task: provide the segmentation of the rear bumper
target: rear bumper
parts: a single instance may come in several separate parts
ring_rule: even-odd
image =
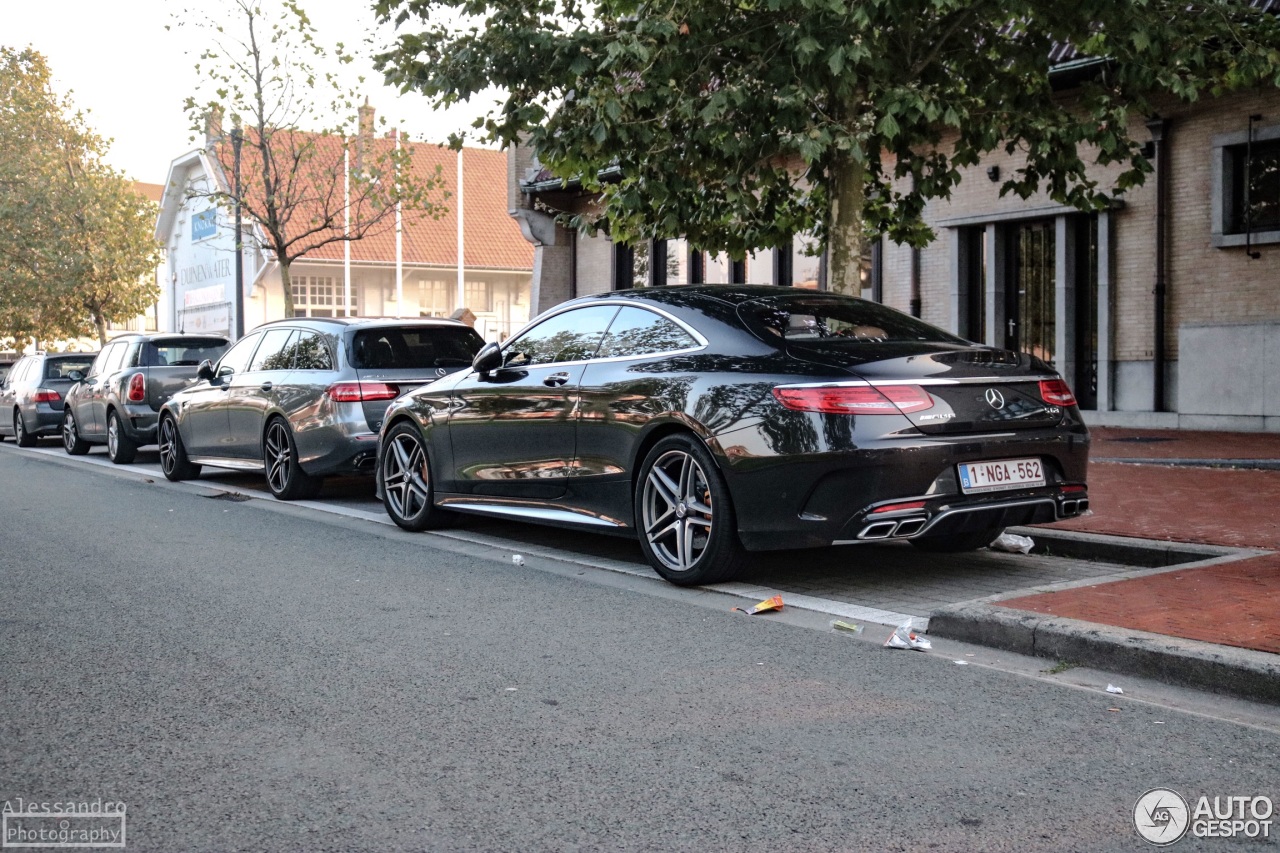
[[[125,416],[121,421],[128,438],[135,444],[140,446],[153,444],[157,443],[159,413],[146,406],[126,406],[124,411]]]
[[[55,408],[47,404],[36,404],[34,429],[30,416],[24,413],[24,426],[32,436],[55,436],[60,434],[63,415],[63,407]]]
[[[868,417],[851,432],[813,454],[727,454],[721,459],[737,513],[740,537],[749,551],[822,546],[831,544],[947,535],[1018,525],[1048,523],[1076,516],[1088,510],[1086,479],[1089,439],[1083,424],[985,435],[927,436],[889,417],[876,424]],[[1043,486],[974,494],[962,493],[956,467],[963,462],[1033,457],[1042,460],[1046,482]],[[761,448],[765,442],[746,443],[740,435],[718,437],[721,446]],[[915,504],[907,508],[885,509],[896,504]]]

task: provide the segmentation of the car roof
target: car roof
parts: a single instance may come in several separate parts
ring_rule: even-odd
[[[463,322],[446,318],[402,318],[336,317],[332,318],[310,317],[297,317],[271,321],[257,326],[252,331],[281,326],[309,326],[326,325],[364,329],[396,327],[446,327],[450,328],[467,327]]]

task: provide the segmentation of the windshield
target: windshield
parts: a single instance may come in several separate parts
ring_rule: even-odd
[[[965,344],[969,342],[882,304],[832,294],[798,293],[793,296],[772,297],[745,303],[739,308],[740,315],[752,332],[764,339],[817,346],[847,347],[852,345],[914,342]]]
[[[462,367],[470,365],[476,353],[483,345],[483,339],[471,328],[459,325],[453,326],[380,328],[358,331],[354,337],[351,362],[356,369],[373,370],[408,370],[447,367]]]

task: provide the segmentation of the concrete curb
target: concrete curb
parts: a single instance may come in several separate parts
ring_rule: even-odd
[[[1032,538],[1036,543],[1033,552],[1070,558],[1152,568],[1174,566],[1232,556],[1240,557],[1266,553],[1256,549],[1159,540],[1040,527],[1013,527],[1009,532]]]
[[[941,609],[930,616],[928,634],[990,647],[1144,677],[1253,700],[1280,704],[1280,655],[1213,644],[1034,613],[985,604],[967,604]]]

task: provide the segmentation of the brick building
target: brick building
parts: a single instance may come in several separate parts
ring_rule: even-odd
[[[460,154],[430,143],[405,143],[412,152],[412,170],[424,177],[439,168],[443,184],[430,196],[447,209],[439,218],[406,213],[403,218],[398,282],[395,222],[389,217],[377,231],[350,243],[350,262],[346,260],[343,242],[328,243],[293,261],[289,271],[295,316],[446,316],[466,306],[477,316],[475,329],[492,341],[519,329],[530,317],[530,275],[534,253],[506,212],[507,163],[501,151],[466,147]],[[166,251],[159,322],[161,330],[230,334],[235,325],[234,211],[213,206],[206,193],[229,186],[230,177],[212,152],[228,143],[216,118],[210,123],[205,146],[172,161],[155,233]],[[253,222],[245,222],[243,265],[245,329],[284,316],[284,300],[279,267],[264,246],[264,237]],[[361,133],[350,144],[392,146],[395,138],[372,138],[373,108],[361,107]],[[317,136],[317,145],[336,146],[338,164],[343,163],[340,138]],[[464,224],[459,235],[459,207]],[[341,200],[343,187],[334,190]]]
[[[1280,431],[1280,325],[1280,90],[1265,89],[1192,103],[1160,103],[1158,117],[1134,119],[1134,139],[1148,140],[1157,171],[1105,213],[1085,214],[1046,198],[999,197],[1000,181],[1020,164],[999,151],[967,170],[951,199],[931,201],[924,216],[938,236],[920,251],[881,239],[864,261],[864,294],[978,342],[1034,352],[1051,361],[1073,385],[1092,425]],[[823,265],[799,235],[791,252],[764,251],[741,262],[689,250],[682,240],[663,240],[635,249],[560,228],[548,212],[581,210],[593,200],[538,169],[529,150],[510,151],[510,204],[525,236],[535,247],[533,298],[538,311],[569,297],[623,287],[696,282],[747,282],[822,287]],[[1093,176],[1110,187],[1119,169],[1097,167]]]

